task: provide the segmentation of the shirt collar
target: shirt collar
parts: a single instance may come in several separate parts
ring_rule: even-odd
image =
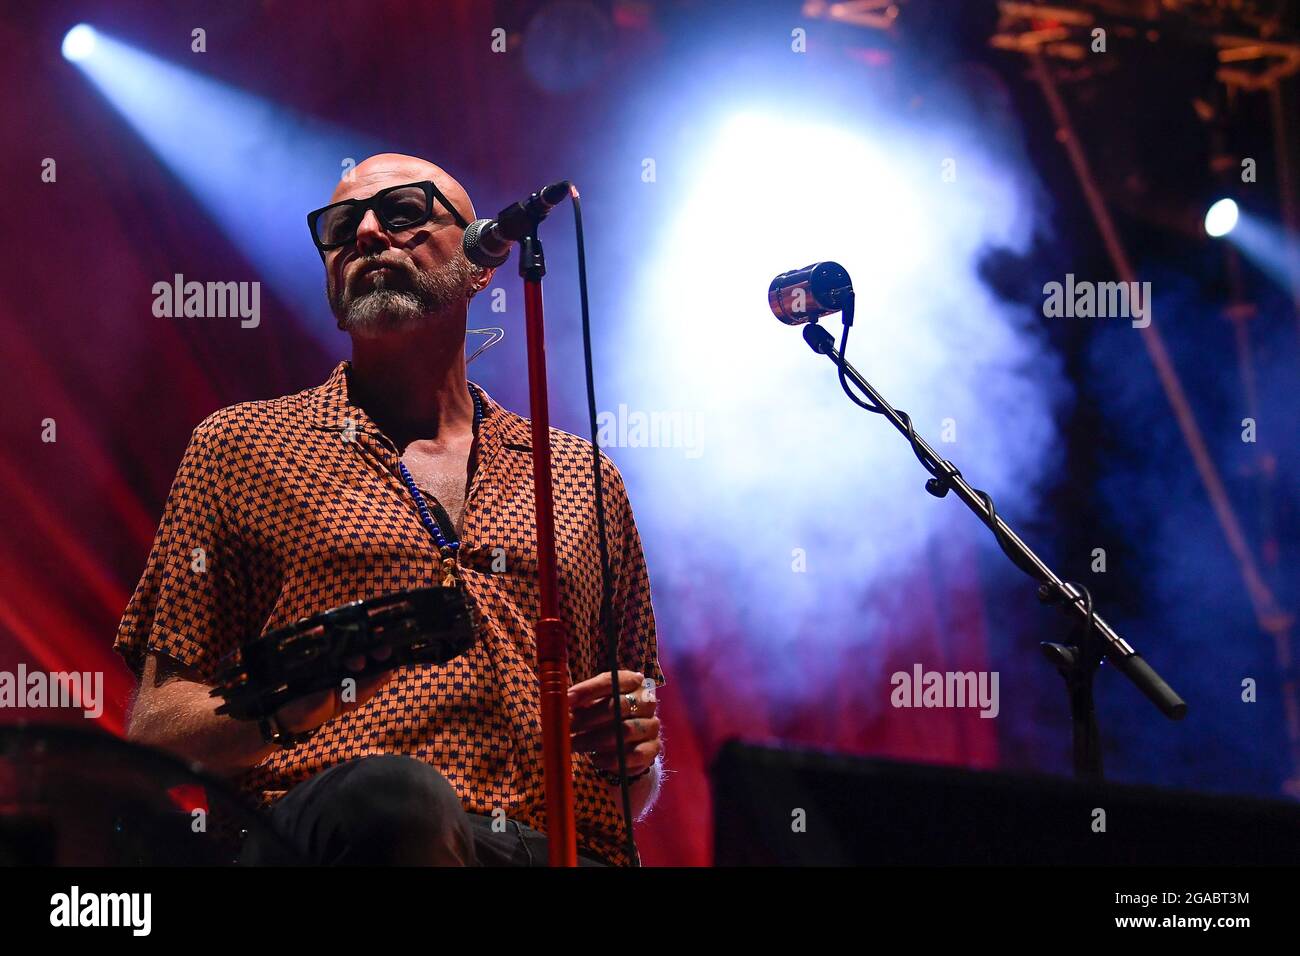
[[[309,391],[308,404],[310,427],[327,431],[341,431],[351,424],[358,430],[377,435],[382,433],[362,408],[352,402],[349,393],[349,376],[350,362],[343,360],[335,367],[325,382]],[[471,382],[481,395],[484,413],[479,436],[480,440],[498,442],[516,450],[531,451],[531,431],[529,421],[497,404],[482,386]]]

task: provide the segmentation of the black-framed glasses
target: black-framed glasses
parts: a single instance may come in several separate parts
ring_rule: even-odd
[[[458,226],[464,229],[469,224],[432,181],[422,181],[383,188],[366,199],[349,199],[309,212],[307,219],[314,242],[321,253],[343,246],[355,240],[357,230],[368,210],[373,210],[382,226],[391,233],[424,224],[433,217],[435,200],[451,214]]]

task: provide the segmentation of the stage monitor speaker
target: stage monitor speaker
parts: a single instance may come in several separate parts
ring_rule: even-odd
[[[1300,861],[1300,807],[1287,802],[1104,783],[1085,784],[1066,778],[968,770],[751,745],[733,741],[723,746],[711,769],[714,805],[716,865],[1191,865],[1294,864]]]

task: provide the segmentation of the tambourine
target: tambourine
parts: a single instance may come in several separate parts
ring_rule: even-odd
[[[246,720],[261,720],[291,701],[321,690],[339,687],[345,678],[359,679],[411,663],[444,664],[468,650],[476,640],[463,587],[449,586],[410,590],[343,605],[251,639],[225,658],[210,696],[224,699],[215,712]],[[348,670],[345,661],[364,656],[366,663],[361,671]],[[373,660],[371,653],[387,647],[391,654],[382,661]]]

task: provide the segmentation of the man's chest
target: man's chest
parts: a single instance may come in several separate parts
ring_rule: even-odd
[[[310,576],[320,564],[363,571],[417,563],[420,555],[436,559],[436,549],[399,471],[403,464],[434,513],[434,499],[446,511],[461,542],[457,563],[501,577],[536,574],[536,533],[531,458],[526,449],[491,444],[476,452],[471,474],[470,446],[439,450],[414,441],[399,451],[367,434],[360,434],[348,442],[326,434],[292,444],[279,454],[233,459],[228,485],[238,500],[230,502],[249,561],[273,561],[279,574]],[[594,514],[583,470],[558,461],[554,480],[556,535],[562,577],[599,575],[594,553]]]
[[[401,450],[361,433],[349,441],[319,434],[285,446],[274,455],[240,455],[229,458],[229,518],[238,541],[239,560],[255,586],[248,600],[272,627],[345,603],[385,593],[429,586],[441,574],[441,558],[400,473],[399,461],[428,499],[431,495],[452,517],[460,544],[454,561],[482,616],[501,622],[518,641],[527,642],[530,621],[536,615],[536,533],[531,458],[526,449],[491,444],[477,453],[474,474],[470,474],[468,448],[451,455],[409,445]],[[583,468],[570,468],[561,460],[554,485],[562,615],[581,634],[594,627],[600,604],[600,565],[594,542],[594,516]]]
[[[431,443],[417,441],[409,444],[401,454],[401,461],[424,496],[434,498],[448,514],[459,535],[463,529],[462,517],[470,479],[469,469],[470,446],[468,442],[452,447],[441,447]]]

